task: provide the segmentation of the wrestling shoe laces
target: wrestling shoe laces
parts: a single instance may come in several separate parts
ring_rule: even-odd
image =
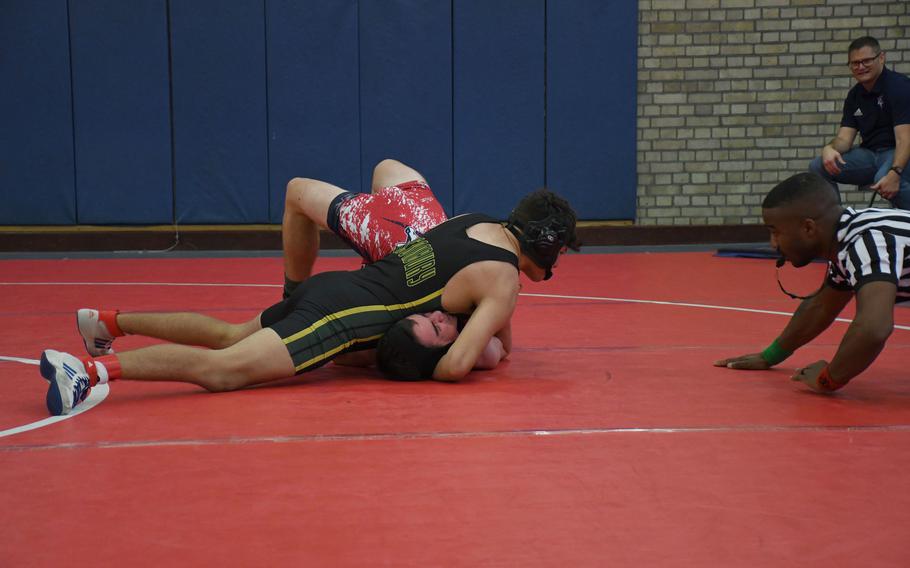
[[[98,310],[92,309],[79,309],[77,312],[77,326],[84,343],[87,352],[94,357],[113,354],[112,344],[115,338],[109,331],[104,322],[100,320]]]
[[[82,362],[71,354],[52,350],[44,350],[40,362],[40,371],[42,376],[50,382],[46,396],[46,403],[49,413],[55,416],[68,414],[87,397],[91,389],[89,376]]]

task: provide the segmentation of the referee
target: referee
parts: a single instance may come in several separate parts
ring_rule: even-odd
[[[790,379],[802,382],[815,392],[826,393],[841,388],[870,365],[882,350],[893,329],[893,312],[896,303],[910,300],[910,212],[896,209],[863,209],[843,208],[834,189],[825,179],[814,173],[802,173],[788,178],[770,191],[761,205],[763,219],[771,234],[771,245],[796,268],[806,266],[816,258],[828,260],[827,276],[820,291],[802,302],[780,335],[764,351],[716,361],[714,365],[737,369],[767,369],[780,363],[828,328],[854,295],[856,299],[856,314],[831,361],[820,360],[798,370]]]

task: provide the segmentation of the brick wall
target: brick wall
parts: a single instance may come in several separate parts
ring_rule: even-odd
[[[637,225],[707,225],[760,223],[760,203],[766,193],[780,180],[807,169],[810,162],[837,131],[845,94],[855,83],[846,64],[846,49],[852,40],[866,34],[877,38],[886,52],[887,67],[910,75],[910,0],[639,0],[638,93],[638,156]],[[868,206],[870,195],[842,185],[842,196],[847,204]]]

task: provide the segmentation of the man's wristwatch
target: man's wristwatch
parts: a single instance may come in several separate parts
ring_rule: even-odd
[[[894,171],[900,176],[902,175],[904,168],[899,166],[892,166],[889,171]]]

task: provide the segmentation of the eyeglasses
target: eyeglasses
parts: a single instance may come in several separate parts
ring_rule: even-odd
[[[879,52],[872,57],[859,60],[853,61],[848,62],[848,66],[852,69],[866,68],[870,67],[873,63],[879,56],[883,52]]]

